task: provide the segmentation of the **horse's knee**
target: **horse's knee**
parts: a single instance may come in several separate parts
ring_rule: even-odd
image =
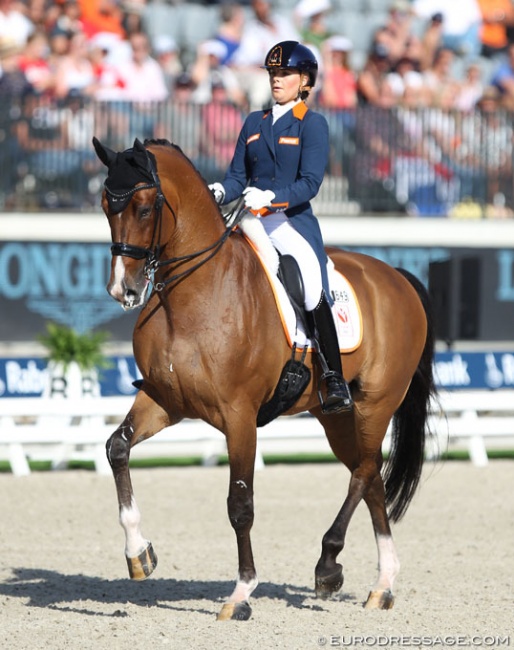
[[[253,524],[254,515],[253,494],[247,488],[238,492],[229,494],[227,501],[228,514],[232,527],[237,531],[249,527]]]
[[[111,436],[106,443],[106,450],[107,458],[113,470],[122,465],[125,465],[128,461],[130,450],[130,443],[127,437],[123,433],[123,428],[119,427]]]

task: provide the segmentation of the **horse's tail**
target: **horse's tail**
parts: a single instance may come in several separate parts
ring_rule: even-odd
[[[431,398],[437,394],[432,367],[435,345],[435,332],[434,317],[430,297],[425,287],[414,275],[403,269],[397,269],[411,284],[417,292],[425,310],[427,321],[427,334],[424,348],[419,363],[404,400],[394,415],[392,423],[392,439],[390,455],[384,473],[386,496],[386,504],[389,510],[389,516],[392,521],[399,521],[405,513],[416,491],[421,475],[424,457],[426,435],[430,433],[427,429],[427,423]]]

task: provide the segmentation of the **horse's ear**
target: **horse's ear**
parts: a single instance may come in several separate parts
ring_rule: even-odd
[[[133,146],[134,150],[146,153],[146,149],[145,147],[138,138],[135,138]]]
[[[92,141],[97,155],[102,162],[108,167],[112,163],[116,156],[116,152],[101,144],[99,140],[95,137],[93,137]]]

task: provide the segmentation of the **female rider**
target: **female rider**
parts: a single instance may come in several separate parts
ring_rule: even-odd
[[[222,183],[215,183],[209,186],[218,203],[229,203],[244,194],[246,208],[261,217],[262,224],[273,245],[280,253],[293,255],[299,264],[305,289],[305,307],[321,352],[330,369],[321,376],[326,386],[326,396],[322,405],[324,414],[352,409],[353,404],[348,385],[343,377],[338,340],[328,295],[327,259],[318,220],[313,213],[310,201],[319,191],[328,161],[329,143],[328,126],[324,117],[308,108],[305,101],[316,81],[318,64],[311,50],[295,41],[284,41],[275,45],[268,53],[263,67],[268,70],[272,97],[275,103],[270,110],[252,112],[247,118],[239,135],[232,161]]]

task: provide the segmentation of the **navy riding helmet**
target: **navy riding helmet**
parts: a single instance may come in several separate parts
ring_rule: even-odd
[[[313,53],[310,49],[296,41],[282,41],[272,47],[266,56],[264,65],[262,67],[268,70],[275,69],[293,69],[308,74],[311,88],[315,85],[318,69],[318,63]]]

